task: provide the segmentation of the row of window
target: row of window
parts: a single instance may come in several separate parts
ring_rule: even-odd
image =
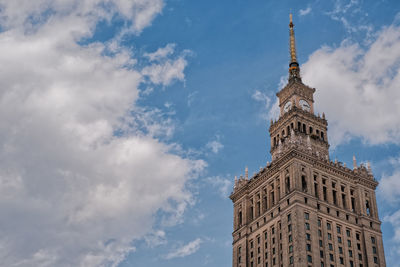
[[[299,122],[298,121],[296,130],[303,133],[312,135],[313,136],[322,140],[323,141],[325,141],[325,136],[324,131],[321,131],[317,129],[314,131],[313,127],[309,126],[308,128],[304,123]],[[295,128],[293,122],[288,125],[282,130],[281,134],[278,133],[273,139],[273,146],[277,146],[280,140],[284,138],[289,136],[291,134],[291,130]]]

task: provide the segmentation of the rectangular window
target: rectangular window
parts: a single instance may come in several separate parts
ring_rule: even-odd
[[[326,236],[328,236],[328,240],[332,240],[332,236],[331,233],[327,233],[329,234]]]
[[[309,213],[304,213],[304,218],[307,220],[309,220]]]
[[[311,255],[307,255],[307,259],[309,263],[312,263],[312,256]]]
[[[306,239],[309,240],[311,240],[311,236],[308,232],[306,235]]]
[[[331,224],[329,223],[327,223],[327,230],[331,230]]]
[[[333,245],[330,243],[328,244],[329,250],[333,250]]]
[[[288,222],[292,221],[291,220],[291,214],[288,214],[287,217]]]
[[[342,243],[342,239],[339,235],[338,238],[338,243]]]
[[[348,229],[346,229],[346,233],[347,237],[350,237],[350,230]]]
[[[347,251],[349,252],[349,257],[353,257],[353,254],[352,250]]]
[[[371,237],[371,240],[372,244],[375,244],[376,240],[375,241],[375,237]]]
[[[310,230],[310,224],[309,223],[305,223],[305,226],[306,230]]]
[[[337,233],[340,234],[341,232],[341,227],[339,226],[337,226]]]

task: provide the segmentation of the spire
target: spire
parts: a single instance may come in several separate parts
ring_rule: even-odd
[[[353,169],[357,169],[357,164],[355,155],[353,155]]]
[[[248,180],[248,168],[246,165],[245,170],[245,179]]]
[[[289,25],[290,35],[290,55],[289,74],[289,81],[295,80],[299,80],[301,81],[299,64],[298,64],[297,60],[296,49],[295,39],[294,30],[294,26],[293,21],[292,14],[290,14],[290,21]]]

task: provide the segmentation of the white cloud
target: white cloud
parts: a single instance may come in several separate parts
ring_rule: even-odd
[[[275,101],[271,106],[271,98],[266,94],[258,90],[257,90],[253,93],[252,97],[254,100],[263,104],[263,110],[265,110],[261,113],[262,118],[266,121],[268,122],[272,119],[276,119],[279,115],[279,103],[278,99],[275,99]],[[283,88],[283,86],[287,83],[287,79],[281,77],[279,85],[279,88]]]
[[[300,9],[299,11],[299,15],[301,16],[303,16],[307,15],[311,13],[312,9],[311,7],[307,7],[306,9]]]
[[[262,92],[258,90],[257,90],[253,93],[252,98],[255,100],[264,104],[264,105],[267,110],[270,106],[271,100],[269,96]]]
[[[193,254],[199,250],[201,245],[204,242],[199,238],[198,238],[194,240],[185,245],[182,246],[172,251],[166,255],[165,256],[166,259],[181,258],[188,256]]]
[[[148,57],[150,61],[158,61],[164,59],[173,54],[176,46],[176,44],[170,44],[172,43],[168,44],[165,47],[161,48],[160,48],[156,51],[152,53],[145,53],[144,56]]]
[[[229,195],[231,193],[233,184],[231,180],[219,176],[215,176],[213,177],[209,177],[205,179],[205,181],[218,191],[218,192],[223,199],[226,199]]]
[[[164,62],[150,65],[143,68],[142,73],[144,76],[148,76],[151,82],[158,85],[162,85],[167,86],[171,84],[175,80],[184,81],[184,70],[187,65],[187,61],[183,55],[174,60],[172,59],[167,60]]]
[[[320,112],[325,111],[330,125],[330,141],[334,146],[354,137],[360,137],[369,144],[380,144],[389,142],[399,144],[400,142],[400,93],[398,86],[400,79],[400,27],[393,25],[380,31],[375,41],[365,49],[349,41],[344,41],[337,49],[325,46],[313,53],[302,67],[303,81],[317,89],[315,97],[317,108]],[[323,107],[322,111],[317,107]]]
[[[207,148],[211,150],[214,154],[217,154],[222,148],[223,150],[224,145],[222,144],[217,140],[213,140],[213,141],[208,142],[206,145]]]
[[[0,144],[0,247],[0,262],[6,266],[116,266],[128,253],[135,250],[131,243],[151,232],[156,211],[164,211],[166,222],[175,223],[180,221],[185,208],[193,202],[191,193],[186,190],[186,182],[204,168],[205,163],[173,153],[175,145],[162,143],[158,138],[164,130],[173,131],[173,125],[160,119],[160,112],[151,108],[145,109],[136,105],[139,95],[138,86],[146,80],[131,53],[116,42],[79,45],[78,41],[93,34],[98,21],[118,16],[127,21],[130,31],[137,33],[144,29],[160,11],[164,3],[160,0],[118,0],[52,1],[48,0],[32,1],[0,1],[0,23],[5,31],[0,33]],[[175,60],[167,60],[170,64],[151,64],[152,69],[162,68],[162,78],[152,79],[154,83],[169,84],[173,79],[184,80],[184,58]]]

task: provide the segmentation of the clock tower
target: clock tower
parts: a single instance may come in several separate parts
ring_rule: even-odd
[[[290,35],[290,53],[289,76],[287,85],[277,93],[280,110],[279,118],[272,121],[269,129],[272,161],[250,178],[246,169],[244,177],[236,178],[233,192],[230,196],[234,206],[233,227],[233,267],[333,267],[337,266],[362,267],[386,267],[381,229],[375,193],[378,184],[373,175],[370,166],[358,165],[354,157],[352,169],[339,162],[329,160],[329,146],[327,134],[327,121],[324,114],[314,114],[314,95],[315,89],[303,84],[297,60],[293,20],[290,15],[289,31]]]
[[[272,160],[276,159],[288,149],[294,145],[301,146],[305,149],[312,150],[320,157],[329,160],[329,146],[327,136],[327,122],[323,113],[322,116],[314,114],[314,102],[313,95],[316,90],[302,83],[300,72],[300,68],[297,60],[294,31],[294,25],[292,19],[292,15],[290,15],[289,31],[290,35],[290,52],[289,75],[288,84],[276,94],[279,99],[280,115],[278,121],[271,121],[271,125],[269,130],[271,139],[271,150]]]

